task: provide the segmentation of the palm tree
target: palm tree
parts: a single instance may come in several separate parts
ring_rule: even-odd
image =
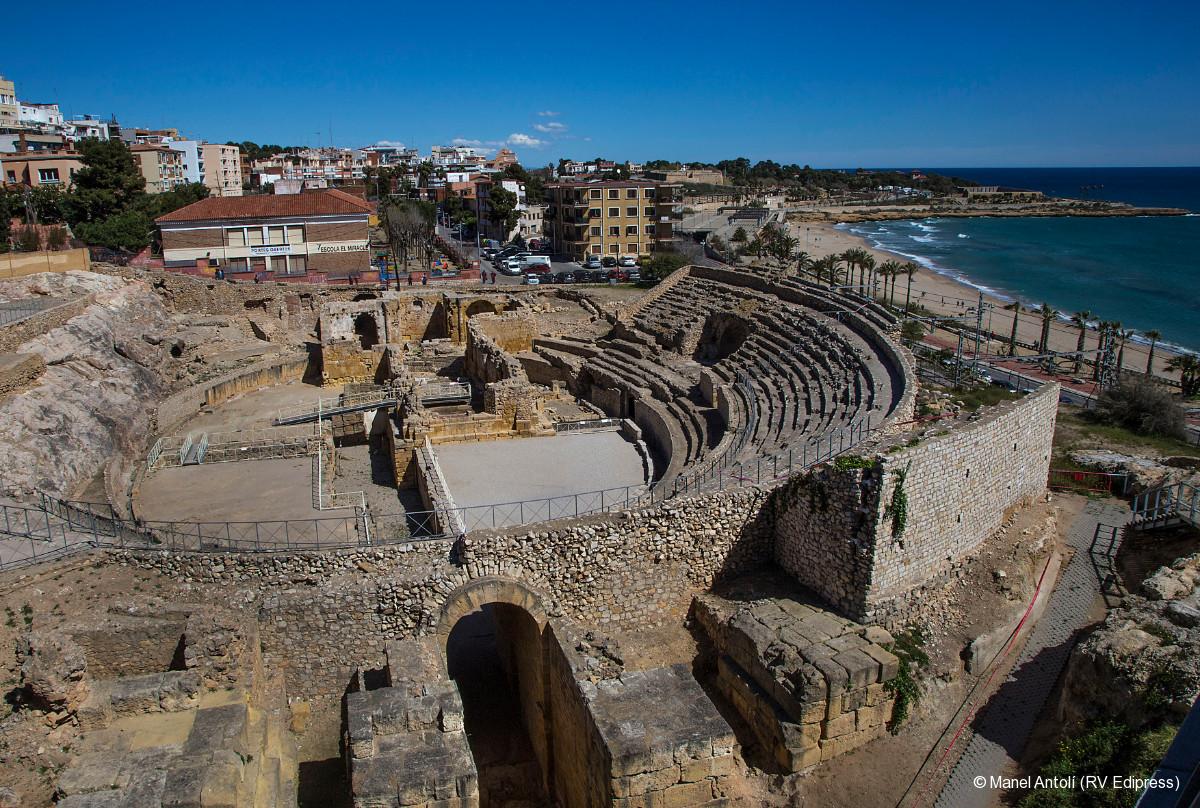
[[[1149,330],[1143,333],[1145,337],[1151,340],[1151,343],[1148,355],[1145,373],[1149,376],[1153,374],[1153,363],[1156,345],[1161,338],[1161,333],[1156,330]]]
[[[878,270],[878,274],[883,280],[883,297],[888,300],[888,287],[889,279],[893,279],[900,271],[901,265],[899,261],[893,260],[888,260],[879,266]]]
[[[1187,354],[1178,354],[1170,359],[1164,368],[1169,371],[1176,371],[1180,372],[1182,394],[1185,399],[1194,397],[1200,394],[1200,359],[1193,355]]]
[[[907,286],[904,312],[906,320],[908,315],[911,296],[911,289],[913,277],[917,273],[919,269],[918,265],[911,261],[905,263],[902,268],[903,273],[907,276]]]
[[[1044,354],[1049,352],[1049,339],[1051,324],[1058,315],[1060,313],[1051,307],[1048,303],[1043,303],[1038,311],[1043,321],[1039,349],[1039,353]]]
[[[800,251],[795,257],[797,261],[797,272],[798,276],[802,276],[814,267],[815,261],[811,255],[804,251]]]
[[[1086,332],[1089,320],[1092,318],[1092,312],[1085,310],[1074,313],[1071,319],[1072,323],[1076,325],[1079,331],[1076,350],[1077,352],[1074,363],[1074,371],[1077,375],[1082,367],[1083,358],[1082,353],[1084,349]]]
[[[876,263],[874,257],[869,254],[865,254],[861,260],[860,287],[859,292],[865,297],[870,297],[870,283],[869,279],[873,276]]]
[[[1008,353],[1009,356],[1015,356],[1016,343],[1019,321],[1019,314],[1021,310],[1021,305],[1018,300],[1002,307],[1013,312],[1012,323],[1009,342]]]

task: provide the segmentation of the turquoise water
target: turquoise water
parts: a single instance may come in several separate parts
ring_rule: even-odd
[[[1127,328],[1161,331],[1166,342],[1200,351],[1200,215],[1177,217],[1029,218],[934,218],[910,221],[870,222],[839,226],[863,237],[879,248],[906,255],[929,270],[940,272],[1007,299],[1018,299],[1033,306],[1045,302],[1068,315],[1079,310],[1090,310],[1097,319],[1118,320]]]

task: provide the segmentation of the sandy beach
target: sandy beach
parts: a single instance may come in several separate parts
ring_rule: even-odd
[[[960,314],[977,303],[980,293],[978,289],[952,278],[922,267],[912,278],[912,301],[935,313],[949,315]],[[889,260],[909,261],[907,257],[874,248],[866,239],[826,223],[800,221],[789,223],[792,233],[801,241],[798,249],[806,251],[815,258],[857,247],[867,250],[878,263]],[[1003,309],[1010,301],[984,293],[984,301],[993,304],[984,316],[984,328],[998,335],[1007,335],[1011,331],[1013,312]],[[1075,351],[1078,340],[1078,329],[1066,322],[1056,321],[1051,327],[1050,348],[1059,351]],[[1040,338],[1042,326],[1040,315],[1024,308],[1019,314],[1018,340],[1035,344]],[[1143,373],[1146,369],[1148,346],[1130,341],[1126,343],[1122,367]],[[1155,350],[1154,371],[1161,376],[1178,379],[1178,374],[1164,372],[1164,366],[1172,354],[1160,344]],[[1003,353],[1008,349],[1006,340],[992,340],[990,346],[981,346],[981,353]],[[896,279],[896,302],[902,306],[908,279],[902,276]],[[1095,349],[1098,341],[1097,331],[1089,329],[1085,342],[1085,350]],[[1080,308],[1087,308],[1087,302],[1080,300]],[[1018,353],[1029,353],[1018,348]]]

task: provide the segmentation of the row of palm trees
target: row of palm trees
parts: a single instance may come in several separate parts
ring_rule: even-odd
[[[891,259],[878,264],[873,256],[863,248],[851,248],[841,253],[833,253],[817,259],[803,250],[794,256],[800,274],[810,274],[819,282],[827,282],[831,286],[854,287],[874,297],[878,282],[882,281],[884,297],[890,305],[894,305],[896,280],[901,276],[908,276],[904,307],[906,313],[909,309],[913,277],[920,269],[914,262],[902,262]]]
[[[1124,353],[1127,343],[1138,333],[1131,329],[1125,329],[1120,321],[1101,321],[1094,324],[1098,335],[1097,350],[1102,352],[1115,346],[1117,351],[1116,364],[1118,371],[1124,368]],[[1088,330],[1093,324],[1094,314],[1087,310],[1075,312],[1069,320],[1078,330],[1074,363],[1074,373],[1079,374],[1084,364],[1083,353],[1085,349]],[[1042,320],[1041,334],[1037,347],[1037,354],[1050,354],[1049,340],[1051,324],[1062,314],[1047,303],[1043,303],[1031,311]],[[1008,356],[1016,356],[1016,342],[1020,312],[1024,309],[1019,302],[1013,302],[1002,308],[1014,312],[1008,346]],[[1142,332],[1142,336],[1150,341],[1145,371],[1148,376],[1153,374],[1156,348],[1163,335],[1158,331],[1152,329]],[[1189,371],[1195,376],[1194,364],[1200,363],[1195,357],[1184,354],[1173,357],[1165,367],[1166,370]],[[1098,380],[1101,362],[1094,362],[1093,377]],[[1190,395],[1185,388],[1185,396]]]

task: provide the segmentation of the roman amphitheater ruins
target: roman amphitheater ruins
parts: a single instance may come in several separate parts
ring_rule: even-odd
[[[33,605],[3,628],[19,647],[7,670],[22,702],[29,745],[67,749],[40,781],[31,763],[27,789],[64,807],[292,805],[417,806],[536,805],[694,806],[745,804],[741,754],[753,745],[760,769],[814,773],[888,733],[901,669],[892,643],[1018,512],[1044,494],[1058,396],[1055,386],[929,427],[913,415],[920,386],[894,317],[879,306],[798,280],[693,265],[637,295],[585,288],[420,287],[399,291],[228,283],[111,267],[7,282],[9,300],[38,298],[40,309],[0,330],[0,478],[3,484],[2,587],[88,603],[75,611]]]

